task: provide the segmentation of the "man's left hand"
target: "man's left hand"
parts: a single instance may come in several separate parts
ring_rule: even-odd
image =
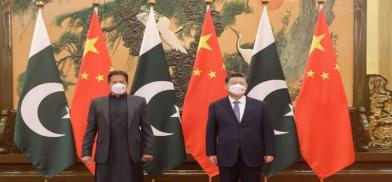
[[[265,163],[270,163],[274,160],[274,156],[264,156]]]
[[[143,155],[141,160],[144,162],[145,162],[153,160],[153,155],[149,155],[145,154]]]

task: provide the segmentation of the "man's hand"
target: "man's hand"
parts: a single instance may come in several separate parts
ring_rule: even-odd
[[[143,155],[141,160],[144,162],[150,161],[153,160],[153,157],[154,156],[145,154]]]
[[[274,156],[264,156],[265,163],[270,163],[274,160]]]
[[[213,165],[217,165],[217,156],[215,155],[211,155],[213,156],[208,156],[208,157],[210,161]]]
[[[86,163],[84,164],[90,165],[92,163],[91,156],[86,156],[82,157],[82,162]]]

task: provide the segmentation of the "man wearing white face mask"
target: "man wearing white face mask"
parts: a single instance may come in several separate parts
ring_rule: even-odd
[[[127,94],[126,89],[128,81],[128,76],[126,72],[122,71],[111,71],[108,77],[111,93],[107,96],[96,98],[91,103],[88,118],[88,123],[82,149],[82,161],[88,164],[91,164],[92,146],[98,132],[95,157],[96,167],[96,181],[99,182],[143,182],[143,171],[142,166],[143,162],[152,160],[152,141],[153,135],[149,118],[146,100],[144,98]]]
[[[247,85],[247,81],[244,75],[240,73],[230,73],[226,79],[226,88],[229,94],[228,97],[223,98],[210,104],[206,132],[206,143],[207,155],[212,163],[219,166],[219,173],[221,182],[237,182],[240,178],[242,182],[260,182],[261,178],[261,170],[264,163],[269,163],[273,161],[275,153],[275,146],[273,130],[269,118],[266,106],[264,102],[245,96]]]

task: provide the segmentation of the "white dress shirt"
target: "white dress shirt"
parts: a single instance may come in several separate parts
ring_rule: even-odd
[[[239,102],[238,106],[239,104],[240,114],[240,121],[241,121],[243,116],[246,104],[246,96],[243,96],[238,100]],[[234,111],[234,101],[236,101],[235,99],[230,96],[229,97],[229,98],[231,105]]]

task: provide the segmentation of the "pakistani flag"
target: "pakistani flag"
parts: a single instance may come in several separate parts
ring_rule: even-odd
[[[269,20],[266,5],[264,8],[258,29],[249,70],[249,91],[248,96],[266,102],[270,111],[271,120],[275,130],[274,131],[276,143],[276,150],[277,152],[274,161],[266,167],[265,171],[266,175],[271,176],[286,168],[297,161],[299,156],[298,142],[291,102],[289,95],[287,86],[278,55],[273,33],[271,25]]]
[[[45,178],[50,178],[56,175],[63,170],[74,163],[75,159],[75,153],[71,127],[69,117],[67,103],[63,87],[53,54],[52,49],[45,25],[42,16],[42,10],[41,7],[38,11],[29,57],[27,68],[25,75],[25,80],[23,84],[17,111],[14,141],[17,147],[24,153],[25,153],[32,163]]]
[[[176,103],[176,99],[174,91],[174,87],[169,73],[167,64],[165,59],[164,52],[155,20],[154,15],[154,10],[151,8],[147,22],[139,56],[139,61],[135,75],[131,91],[134,95],[141,96],[145,98],[147,102],[151,118],[152,128],[154,136],[154,149],[153,153],[154,157],[153,161],[147,163],[145,167],[149,175],[154,176],[158,176],[167,170],[171,169],[182,163],[185,159],[186,156],[184,146],[183,137],[180,124],[180,118],[179,109]]]

